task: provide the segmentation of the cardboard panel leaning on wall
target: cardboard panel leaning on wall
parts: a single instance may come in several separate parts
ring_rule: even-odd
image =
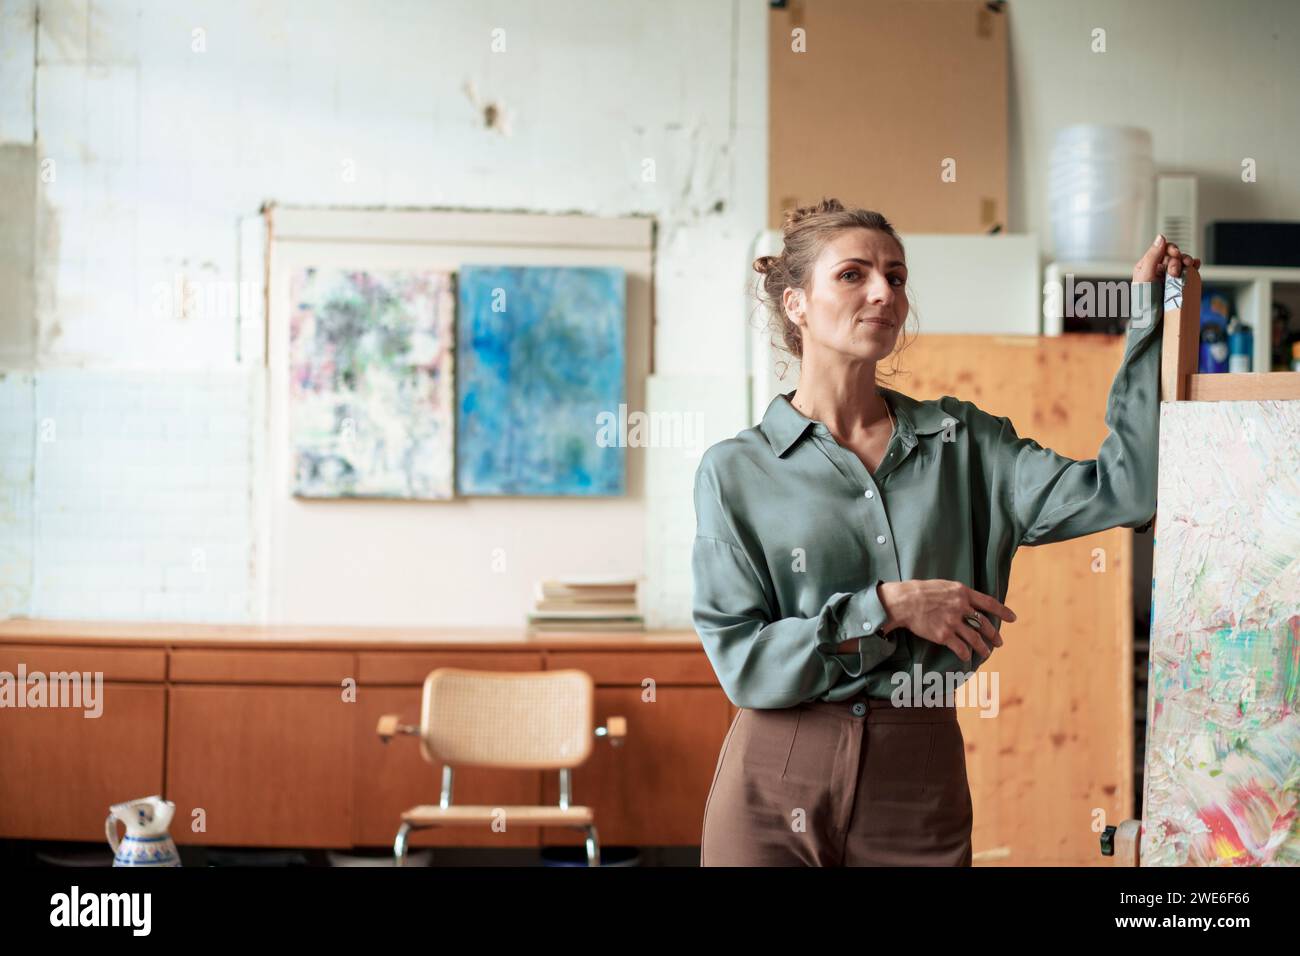
[[[977,0],[854,0],[793,0],[785,7],[771,10],[769,26],[769,226],[780,229],[785,209],[818,201],[824,195],[881,212],[901,231],[983,233],[1007,221],[1007,15],[1000,6]]]

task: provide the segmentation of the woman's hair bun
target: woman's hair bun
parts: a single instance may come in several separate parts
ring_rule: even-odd
[[[786,210],[784,225],[786,229],[808,218],[821,214],[845,211],[845,206],[837,198],[824,198],[815,205],[794,208]]]

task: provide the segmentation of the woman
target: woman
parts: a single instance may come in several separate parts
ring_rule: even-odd
[[[786,215],[783,252],[753,263],[787,348],[802,362],[798,388],[773,399],[760,424],[706,450],[695,477],[697,532],[693,547],[694,623],[722,687],[739,711],[724,741],[704,814],[701,865],[971,865],[971,807],[962,736],[950,698],[940,706],[896,706],[895,690],[917,673],[968,676],[1003,642],[998,627],[1016,615],[1002,603],[1015,549],[1148,522],[1155,510],[1162,279],[1200,263],[1159,236],[1134,269],[1135,316],[1107,407],[1108,434],[1095,460],[1073,461],[1018,435],[1011,422],[952,396],[923,402],[877,384],[877,364],[893,353],[908,310],[904,245],[883,215],[825,200]]]

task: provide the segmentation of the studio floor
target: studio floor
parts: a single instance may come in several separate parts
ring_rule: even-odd
[[[178,848],[183,866],[308,867],[391,866],[391,850],[382,846],[336,850],[313,848],[272,848],[196,847],[186,846]],[[586,865],[581,846],[497,849],[452,847],[431,849],[411,848],[406,866],[465,867],[492,867],[573,866]],[[114,856],[106,844],[58,841],[0,840],[0,868],[27,867],[110,867]],[[603,848],[602,866],[695,867],[699,862],[699,847],[635,847],[613,846]]]

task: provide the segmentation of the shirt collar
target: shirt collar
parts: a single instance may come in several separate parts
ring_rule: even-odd
[[[944,411],[937,401],[919,401],[887,387],[878,386],[878,391],[885,397],[896,420],[896,428],[900,439],[908,449],[916,443],[916,435],[934,434],[960,421]],[[774,396],[763,417],[760,427],[776,455],[781,458],[811,428],[826,429],[823,423],[808,418],[794,408],[790,401],[796,390]]]

